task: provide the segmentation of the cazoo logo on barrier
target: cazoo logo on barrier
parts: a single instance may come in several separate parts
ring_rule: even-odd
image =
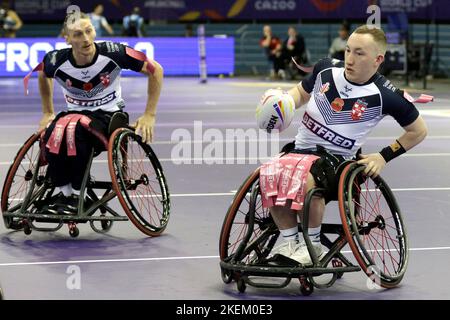
[[[66,43],[60,39],[48,38],[23,38],[19,40],[16,39],[12,40],[3,39],[0,43],[0,76],[8,75],[12,76],[19,75],[23,75],[33,69],[37,64],[41,62],[46,53],[53,50],[57,50],[68,47]],[[148,58],[153,59],[154,55],[154,47],[152,43],[147,41],[144,42],[126,38],[115,38],[113,42],[119,42],[130,46],[139,51],[145,52]],[[98,40],[99,43],[107,39]]]
[[[255,9],[259,11],[267,10],[268,11],[292,11],[296,9],[296,1],[292,0],[259,0],[255,2]]]

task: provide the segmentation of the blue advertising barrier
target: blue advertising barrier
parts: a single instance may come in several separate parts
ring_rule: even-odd
[[[112,41],[126,44],[135,49],[144,52],[150,59],[154,59],[163,66],[165,76],[177,75],[194,76],[199,75],[199,61],[198,42],[197,38],[174,38],[103,38],[96,41]],[[53,50],[68,47],[62,38],[22,38],[10,39],[0,38],[0,77],[20,76],[24,76],[41,61],[46,53]],[[234,73],[234,38],[228,37],[222,37],[218,38],[210,37],[206,39],[206,59],[208,74],[213,75],[224,74],[226,75]],[[136,72],[124,70],[122,74],[125,76],[140,75]]]

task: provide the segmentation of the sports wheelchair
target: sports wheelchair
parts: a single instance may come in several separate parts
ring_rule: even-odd
[[[47,174],[47,165],[41,155],[41,132],[33,134],[19,150],[6,176],[1,195],[1,209],[6,228],[16,230],[23,230],[26,235],[31,234],[32,230],[45,231],[58,231],[64,224],[68,225],[70,237],[75,237],[79,235],[78,223],[89,223],[94,232],[105,233],[111,229],[114,221],[125,221],[130,220],[140,231],[149,236],[157,236],[161,234],[168,224],[170,212],[170,199],[169,192],[161,164],[151,147],[147,144],[143,143],[141,137],[135,134],[134,129],[128,126],[128,114],[121,112],[115,112],[112,117],[108,130],[110,134],[107,153],[109,173],[112,181],[96,181],[90,174],[90,169],[94,158],[102,152],[92,149],[81,187],[77,215],[50,213],[48,206],[54,198],[55,187]],[[126,216],[121,215],[112,208],[107,203],[117,196]],[[103,193],[100,197],[94,190],[99,190]]]
[[[392,288],[399,284],[405,273],[408,262],[409,250],[405,226],[395,198],[387,183],[380,177],[370,178],[363,173],[365,166],[359,165],[354,161],[345,161],[339,165],[335,171],[338,178],[337,195],[332,200],[337,200],[342,224],[322,224],[321,233],[321,244],[328,248],[328,252],[319,261],[308,235],[309,208],[311,199],[314,195],[326,192],[325,188],[313,188],[306,194],[301,221],[298,227],[303,234],[312,262],[312,266],[303,266],[298,263],[276,264],[270,263],[270,253],[279,237],[280,233],[267,208],[262,207],[259,183],[259,168],[249,175],[237,192],[226,214],[221,231],[219,248],[222,281],[227,284],[236,281],[238,291],[242,293],[246,291],[246,284],[262,288],[282,288],[288,285],[292,278],[298,278],[300,283],[300,292],[306,296],[312,294],[315,288],[329,288],[346,272],[355,272],[363,270],[370,279],[369,283],[375,287]],[[358,265],[354,264],[340,251],[348,244]],[[275,281],[267,281],[269,277],[282,278]]]

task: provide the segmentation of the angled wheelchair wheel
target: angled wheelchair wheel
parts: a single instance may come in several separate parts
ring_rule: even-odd
[[[44,165],[40,158],[40,133],[36,133],[30,137],[20,149],[8,171],[2,191],[1,202],[1,207],[2,213],[9,212],[15,212],[19,211],[26,196],[29,192],[31,187],[33,178],[35,173],[36,165],[39,166],[36,182],[37,186],[42,185],[46,176],[47,164]],[[3,217],[6,228],[13,229],[22,229],[20,222],[10,217]]]
[[[356,259],[363,270],[374,283],[385,288],[392,288],[399,284],[405,274],[408,262],[409,250],[405,226],[396,200],[391,190],[385,181],[379,176],[373,179],[364,175],[364,166],[351,163],[344,168],[340,177],[338,197],[340,214],[347,240]]]
[[[221,232],[219,249],[220,253],[220,259],[223,261],[229,261],[233,259],[237,262],[242,262],[246,264],[255,263],[267,257],[274,245],[279,235],[279,231],[275,225],[268,209],[262,207],[262,205],[259,188],[259,168],[250,175],[238,190],[229,208],[224,220]],[[250,224],[253,219],[250,216],[250,212],[254,210],[254,222],[252,226]],[[248,236],[249,228],[253,228],[252,234]]]
[[[134,225],[145,234],[151,236],[158,236],[163,232],[167,225],[169,219],[170,209],[170,201],[168,188],[161,164],[150,146],[142,142],[140,137],[131,130],[126,128],[118,128],[110,137],[109,144],[108,159],[113,188],[125,212]]]

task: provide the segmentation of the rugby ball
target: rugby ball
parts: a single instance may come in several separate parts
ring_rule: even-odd
[[[263,95],[256,109],[256,119],[258,127],[270,133],[273,130],[278,130],[281,132],[287,128],[293,120],[295,112],[295,102],[291,95],[289,95],[287,91],[276,89],[268,89]]]

